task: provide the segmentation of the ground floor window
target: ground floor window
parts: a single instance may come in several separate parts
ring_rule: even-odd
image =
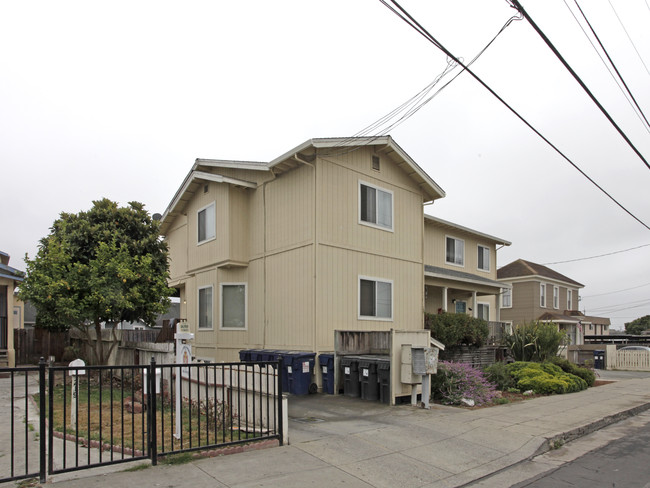
[[[382,280],[374,278],[359,277],[359,318],[374,318],[388,320],[392,320],[392,282],[387,280]]]
[[[212,328],[213,306],[213,290],[212,285],[198,288],[198,328]]]
[[[246,312],[247,296],[246,283],[225,283],[221,285],[221,327],[226,328],[245,329],[247,325],[247,316]]]

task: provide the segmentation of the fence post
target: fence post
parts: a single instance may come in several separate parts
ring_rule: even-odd
[[[45,382],[46,362],[42,356],[39,362],[39,422],[39,449],[40,453],[39,468],[39,473],[40,483],[42,484],[46,482],[46,448],[47,444],[46,427],[46,394],[47,390]]]
[[[278,366],[277,385],[276,389],[277,393],[278,408],[278,418],[279,440],[279,445],[283,447],[284,441],[284,427],[283,422],[284,418],[283,407],[282,375],[283,363],[283,358],[280,354],[277,359],[278,361]]]
[[[149,393],[148,398],[149,440],[150,458],[153,466],[157,466],[157,423],[156,418],[157,414],[156,409],[157,386],[156,381],[156,364],[155,357],[152,356],[149,367],[148,382],[148,389]]]

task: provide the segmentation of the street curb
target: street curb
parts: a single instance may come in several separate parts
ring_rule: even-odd
[[[557,448],[564,444],[620,421],[639,414],[650,409],[650,402],[648,402],[603,418],[574,429],[549,437],[537,450],[529,459],[536,457],[549,451]]]

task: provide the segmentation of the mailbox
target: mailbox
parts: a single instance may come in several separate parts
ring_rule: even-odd
[[[412,365],[412,370],[413,374],[422,375],[433,374],[437,374],[438,353],[438,349],[429,347],[411,347]]]

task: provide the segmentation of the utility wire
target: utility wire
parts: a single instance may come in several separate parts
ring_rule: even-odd
[[[640,152],[623,131],[616,123],[607,111],[588,88],[582,80],[567,62],[547,37],[541,30],[525,10],[518,0],[507,0],[519,11],[543,40],[588,95],[618,132],[646,166],[650,170],[650,165]]]
[[[615,291],[598,294],[582,296],[579,298],[583,299],[597,297],[628,291],[644,287],[650,285],[650,283],[646,283],[641,285],[633,287]]]
[[[644,128],[650,133],[650,124],[643,111],[637,102],[636,98],[634,97],[629,88],[603,44],[579,4],[577,0],[573,0],[575,4],[599,45],[625,89],[624,91],[617,79],[616,79],[589,37],[569,6],[565,0],[565,4],[571,13],[589,41],[592,45],[603,63],[607,68],[626,98],[631,105],[633,104],[632,108],[640,119],[642,118],[642,124],[645,120]]]
[[[528,127],[595,186],[611,200],[624,211],[644,227],[650,231],[650,226],[638,218],[591,178],[557,147],[536,129],[521,115],[471,70],[441,44],[405,10],[394,0],[378,0],[384,5],[420,34],[444,53],[455,61],[468,73],[496,98]],[[399,12],[392,6],[388,4],[388,1],[395,5],[400,12]]]
[[[650,71],[645,63],[642,58],[636,46],[624,25],[621,19],[613,5],[610,0],[608,2],[619,22],[630,42],[641,62],[645,68],[646,72],[650,75]],[[646,5],[648,5],[647,2],[646,0]]]
[[[641,248],[650,246],[650,244],[646,244],[618,251],[587,257],[573,259],[569,260],[546,263],[543,263],[543,265],[550,265],[568,263],[586,260],[594,259],[622,253],[627,252]]]

